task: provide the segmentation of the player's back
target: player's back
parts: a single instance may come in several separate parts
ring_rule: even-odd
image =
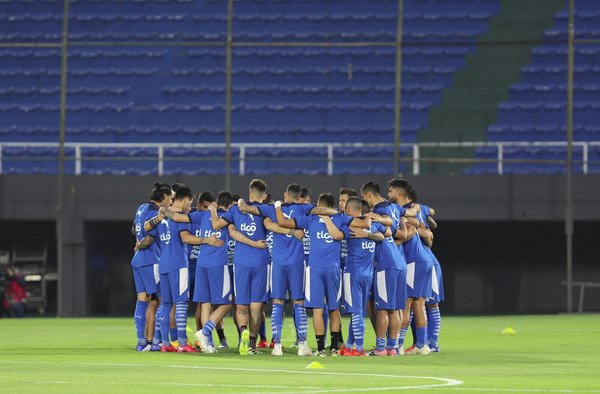
[[[190,231],[189,224],[185,223],[180,223],[167,219],[163,219],[157,227],[158,236],[160,241],[161,251],[159,262],[159,272],[162,274],[175,270],[188,267],[188,258],[187,245],[183,243],[180,233],[183,231]]]
[[[197,265],[201,267],[208,268],[222,266],[228,264],[228,247],[230,239],[229,232],[226,227],[216,231],[212,229],[211,217],[209,211],[201,211],[193,214],[203,217],[199,226],[199,237],[208,238],[213,236],[223,241],[225,246],[221,247],[205,244],[201,244],[199,254]],[[219,217],[223,216],[228,211],[220,209],[216,212]]]
[[[145,232],[144,225],[145,221],[157,215],[158,213],[158,206],[151,202],[140,205],[137,209],[133,224],[136,234],[136,240],[139,242],[148,235],[152,235],[155,239],[157,235],[155,228],[149,232]],[[158,261],[160,254],[160,249],[159,242],[155,240],[148,248],[142,249],[135,253],[131,263],[133,267],[140,267],[158,263]]]
[[[333,266],[340,267],[340,254],[341,246],[340,242],[333,239],[329,232],[323,219],[315,215],[308,215],[305,219],[297,220],[297,224],[302,228],[306,228],[309,232],[310,236],[310,249],[308,263],[311,267],[322,268],[329,268]],[[341,230],[343,226],[347,226],[349,219],[342,217],[346,215],[337,214],[331,218],[336,227]]]
[[[304,259],[304,248],[303,241],[298,239],[291,235],[274,233],[272,238],[273,242],[272,260],[274,264],[287,265],[302,263]],[[306,215],[311,207],[306,204],[286,203],[281,205],[282,214],[288,219],[292,219],[296,215]],[[260,210],[263,215],[270,218],[274,222],[276,222],[275,208],[271,205],[261,205]]]
[[[223,214],[222,218],[229,223],[234,225],[238,231],[253,241],[266,240],[266,230],[263,223],[264,218],[260,216],[256,216],[251,214],[246,214],[240,211],[237,204]],[[270,256],[267,249],[260,249],[238,242],[235,247],[233,259],[235,265],[249,267],[264,265],[268,264],[270,260]],[[247,205],[255,206],[260,204],[251,202]]]
[[[345,264],[344,271],[347,272],[357,273],[371,276],[373,273],[376,246],[376,242],[367,238],[352,238],[347,234],[346,244],[347,246],[347,255],[345,259]],[[372,223],[369,229],[370,233],[380,232],[382,228],[385,233],[385,227],[378,223]]]
[[[426,246],[418,234],[415,234],[411,239],[403,243],[402,245],[404,252],[405,257],[407,262],[432,262],[429,254],[426,250]],[[404,208],[409,208],[413,205],[410,203],[405,205],[404,204]],[[421,221],[418,215],[417,220]]]

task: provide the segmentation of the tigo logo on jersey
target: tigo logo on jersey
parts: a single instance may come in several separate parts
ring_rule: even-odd
[[[135,230],[138,235],[141,231],[141,226],[138,222],[138,224],[136,224],[135,229]]]
[[[246,223],[242,223],[240,227],[241,230],[245,232],[250,236],[254,235],[254,234],[256,231],[256,224],[254,223],[247,225]]]
[[[170,241],[171,237],[170,231],[165,234],[161,233],[159,239],[164,242],[168,245]]]
[[[221,231],[217,231],[205,230],[204,237],[204,238],[208,238],[212,236],[216,236],[215,237],[220,239],[221,237]]]
[[[375,250],[375,242],[373,241],[362,241],[361,245],[363,250],[369,250],[369,252],[373,253]]]
[[[320,231],[317,234],[317,239],[321,239],[325,240],[326,243],[331,243],[334,241],[329,233],[330,232]]]

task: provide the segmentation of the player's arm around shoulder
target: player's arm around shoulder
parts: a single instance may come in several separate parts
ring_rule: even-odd
[[[334,240],[339,241],[345,239],[345,235],[344,234],[335,224],[330,216],[323,215],[319,215],[320,218],[323,219],[325,225],[329,233]]]
[[[210,213],[210,219],[213,230],[219,230],[231,224],[230,218],[231,218],[230,213],[231,209],[225,213],[222,217],[219,217],[217,213],[217,204],[213,202],[209,205],[208,209]]]
[[[383,224],[384,226],[388,226],[388,227],[393,225],[393,221],[392,218],[387,215],[377,214],[379,213],[370,212],[365,216],[372,219],[370,220]]]
[[[228,227],[229,236],[234,240],[252,247],[260,249],[265,249],[267,246],[265,240],[260,240],[256,241],[252,240],[237,230],[234,224],[230,224]]]
[[[267,217],[264,221],[264,225],[266,229],[274,233],[293,236],[300,240],[302,240],[304,236],[304,231],[300,229],[291,229],[280,226],[276,223],[274,223],[271,219]]]
[[[403,216],[400,220],[400,223],[394,234],[394,239],[402,243],[406,242],[412,238],[416,233],[416,228],[412,226],[407,225],[407,220]]]

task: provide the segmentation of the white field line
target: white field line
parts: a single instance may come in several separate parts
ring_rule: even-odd
[[[476,388],[454,387],[438,387],[437,390],[469,391],[480,391],[503,392],[531,392],[538,393],[536,392],[547,393],[600,393],[600,389],[593,389],[589,390],[585,389],[538,389],[516,388]]]

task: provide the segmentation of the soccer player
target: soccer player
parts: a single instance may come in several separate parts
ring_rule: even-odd
[[[293,214],[292,219],[295,223],[295,227],[307,229],[310,235],[310,241],[311,247],[305,281],[305,307],[313,309],[313,324],[317,341],[317,351],[316,355],[322,357],[326,356],[325,349],[325,328],[322,313],[323,306],[327,303],[330,313],[330,320],[331,338],[330,351],[332,356],[337,356],[338,352],[340,317],[338,309],[341,296],[340,247],[339,241],[345,238],[344,229],[353,223],[354,219],[346,215],[335,215],[331,217],[324,215],[311,215]],[[319,195],[318,207],[333,208],[334,204],[334,198],[330,193]]]
[[[364,337],[365,327],[363,314],[367,303],[373,280],[373,269],[376,246],[376,241],[380,242],[384,240],[384,235],[387,228],[379,223],[373,222],[368,230],[351,227],[346,235],[347,239],[348,253],[343,271],[343,301],[342,306],[345,312],[351,313],[351,324],[349,328],[348,341],[341,349],[339,354],[343,356],[365,356],[364,345]],[[353,196],[339,204],[344,207],[346,214],[352,217],[361,217],[369,212],[368,204],[357,197]],[[354,343],[356,343],[356,349],[352,349]]]
[[[307,318],[304,306],[304,252],[302,240],[304,236],[304,231],[295,229],[284,229],[285,233],[275,230],[273,237],[271,283],[271,297],[273,301],[271,320],[272,334],[274,343],[272,355],[277,356],[283,356],[281,341],[284,317],[284,302],[288,290],[293,303],[294,319],[299,342],[297,355],[302,356],[311,356],[312,352],[306,343],[307,325]],[[284,205],[279,202],[274,203],[288,220],[294,212],[305,216],[315,207],[308,204],[299,204],[302,188],[299,184],[289,184],[284,194]],[[247,207],[241,200],[239,205],[242,212],[265,215],[265,225],[270,229],[272,223],[277,222],[276,206],[266,205]]]
[[[432,250],[432,244],[428,243],[434,239],[427,237],[421,237],[426,242],[425,249],[429,255],[433,263],[432,280],[432,296],[426,302],[427,324],[427,344],[432,352],[439,352],[439,346],[438,342],[441,324],[441,316],[439,307],[439,303],[444,300],[444,292],[442,270],[439,262]],[[437,223],[434,222],[435,210],[427,205],[420,203],[420,211],[419,218],[426,228],[430,230],[437,228]],[[409,198],[414,203],[419,203],[416,191],[412,189]]]
[[[234,254],[234,277],[238,326],[241,332],[241,341],[238,352],[242,355],[256,354],[256,341],[263,312],[263,303],[268,302],[269,284],[270,257],[265,243],[266,231],[262,218],[249,214],[244,214],[236,204],[222,216],[212,215],[212,228],[217,230],[230,225],[229,231],[236,230],[253,241],[253,245],[237,242]],[[249,186],[249,200],[248,205],[260,205],[264,200],[267,186],[265,182],[259,179],[253,179]]]
[[[189,266],[189,274],[190,294],[194,294],[195,286],[196,268],[199,250],[201,246],[195,245],[189,249],[189,256],[188,260]],[[198,196],[198,200],[196,204],[196,211],[207,211],[209,205],[215,201],[215,197],[213,193],[209,191],[205,191]],[[195,313],[196,330],[200,330],[202,328],[201,315],[201,307],[198,303]],[[190,232],[196,236],[200,237],[199,225],[190,223]]]
[[[157,305],[158,283],[158,262],[160,253],[159,244],[155,239],[157,235],[155,230],[145,231],[144,226],[145,221],[155,216],[159,208],[170,206],[172,202],[172,191],[168,184],[155,183],[148,202],[141,205],[137,210],[132,229],[136,238],[136,244],[135,253],[131,262],[132,266],[137,296],[137,300],[134,315],[135,326],[138,339],[137,351],[150,351],[152,339],[154,335],[155,317]]]
[[[418,221],[409,226],[413,229],[407,236],[402,245],[407,263],[407,272],[408,298],[404,312],[402,327],[400,332],[399,347],[402,348],[409,322],[411,308],[415,319],[417,339],[416,347],[406,354],[429,355],[430,350],[426,343],[427,327],[425,308],[425,300],[431,297],[432,289],[432,272],[433,264],[421,238],[421,234],[416,234],[420,226]],[[409,198],[411,187],[405,179],[392,179],[388,184],[388,196],[391,201],[405,208],[412,209],[413,205]]]
[[[167,219],[163,219],[158,226],[157,230],[161,244],[161,254],[159,262],[159,272],[161,276],[162,316],[160,316],[163,341],[161,352],[197,352],[187,342],[186,328],[187,324],[187,306],[189,298],[188,275],[188,266],[186,244],[196,245],[207,244],[220,247],[225,244],[214,236],[203,238],[192,235],[188,224],[183,224]],[[193,197],[191,190],[185,186],[180,186],[176,192],[172,209],[177,212],[185,214],[189,212]],[[165,343],[164,338],[168,336],[169,330],[170,311],[173,304],[175,305],[175,316],[179,345],[176,351],[171,344]]]

